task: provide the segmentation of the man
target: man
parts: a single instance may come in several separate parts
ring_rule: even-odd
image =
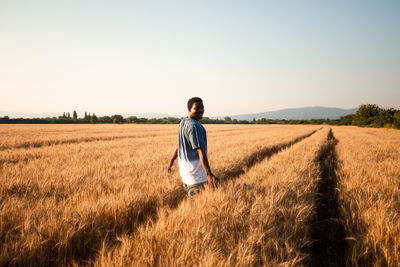
[[[202,99],[198,97],[194,97],[189,99],[187,104],[188,110],[188,117],[184,118],[180,123],[178,133],[178,144],[168,167],[168,172],[170,172],[176,158],[178,158],[179,169],[183,184],[188,197],[192,199],[194,195],[198,193],[208,182],[214,187],[217,180],[218,180],[211,171],[208,160],[207,153],[207,143],[206,130],[199,121],[203,118],[204,108]]]

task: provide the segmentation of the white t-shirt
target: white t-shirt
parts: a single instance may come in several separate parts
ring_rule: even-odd
[[[205,152],[207,153],[207,142],[206,131],[200,122],[194,119],[190,118],[184,118],[180,123],[178,133],[178,159],[179,169],[183,184],[184,183],[190,185],[206,182],[207,180],[207,176],[205,171],[201,164],[197,149],[201,148],[201,147],[205,148]]]

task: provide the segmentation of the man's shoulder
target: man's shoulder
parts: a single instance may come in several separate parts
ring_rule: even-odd
[[[194,119],[190,118],[183,118],[180,124],[180,128],[186,132],[199,131],[205,131],[205,130],[202,124],[198,121]]]
[[[187,118],[183,118],[180,123],[179,127],[180,131],[182,131],[186,132],[194,128],[195,126],[192,120],[193,119]]]
[[[199,125],[200,123],[200,125],[202,124],[194,119],[190,118],[187,117],[187,118],[182,119],[181,123],[179,123],[183,126],[190,127],[195,127]]]
[[[201,131],[205,131],[205,129],[203,125],[201,124],[202,123],[194,119],[191,119],[190,125],[192,129],[194,129],[198,131],[200,130]]]

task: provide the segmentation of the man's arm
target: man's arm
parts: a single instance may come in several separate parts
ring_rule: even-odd
[[[168,167],[167,171],[170,172],[175,160],[177,157],[177,148],[176,148],[172,157],[170,161],[170,163]]]
[[[214,186],[218,179],[218,178],[214,176],[209,165],[208,158],[204,147],[200,147],[202,148],[197,149],[199,156],[200,161],[207,175],[209,182],[211,182]]]

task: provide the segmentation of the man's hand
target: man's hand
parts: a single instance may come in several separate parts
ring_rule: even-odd
[[[173,156],[170,161],[169,165],[167,169],[167,172],[170,173],[172,169],[172,167],[176,158],[177,158],[177,147],[174,152]]]
[[[202,148],[197,149],[199,156],[200,161],[207,175],[208,179],[208,181],[211,187],[216,188],[217,182],[218,184],[219,179],[213,175],[211,169],[209,165],[208,158],[204,147],[200,147]]]
[[[171,161],[167,169],[167,171],[169,174],[172,170],[172,168],[173,162]]]
[[[218,185],[220,180],[218,179],[220,178],[218,178],[212,174],[208,176],[208,182],[212,188],[217,188]]]

